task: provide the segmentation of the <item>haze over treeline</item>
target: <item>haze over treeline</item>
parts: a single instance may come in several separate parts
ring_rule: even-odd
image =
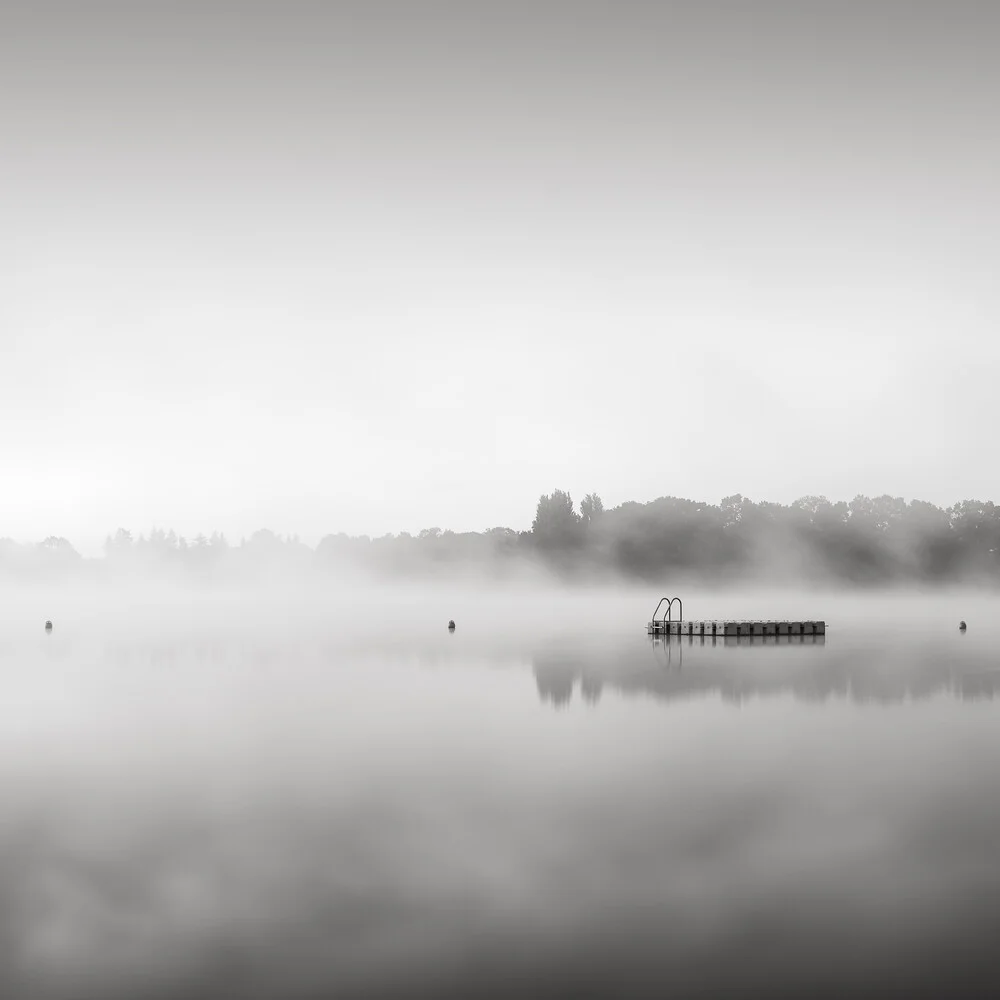
[[[667,496],[646,503],[628,502],[606,511],[598,494],[587,494],[577,506],[569,493],[559,490],[539,498],[530,531],[498,526],[481,532],[456,533],[433,525],[419,532],[375,537],[328,534],[314,547],[265,529],[235,541],[218,532],[189,539],[159,528],[138,535],[122,527],[106,538],[103,558],[82,558],[68,539],[52,536],[37,544],[21,544],[0,538],[0,574],[17,577],[142,574],[226,581],[274,575],[290,576],[339,571],[373,577],[483,575],[514,576],[535,570],[575,579],[629,578],[644,581],[674,578],[713,580],[759,578],[774,582],[805,579],[859,583],[1000,581],[1000,508],[991,501],[965,500],[945,509],[924,501],[885,496],[834,502],[819,496],[804,496],[788,506],[732,495],[715,504]]]

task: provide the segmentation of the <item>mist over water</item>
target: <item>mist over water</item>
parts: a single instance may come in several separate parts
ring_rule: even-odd
[[[988,597],[974,594],[849,596],[832,592],[685,593],[687,617],[823,617],[829,634],[782,642],[651,640],[644,627],[659,595],[641,590],[570,592],[539,587],[492,592],[467,588],[194,593],[178,590],[5,595],[0,660],[6,687],[0,710],[0,761],[5,803],[1,837],[0,994],[13,997],[288,997],[481,994],[796,995],[862,990],[949,994],[955,981],[986,983],[1000,908],[996,844],[1000,842],[998,672]]]
[[[993,995],[1000,916],[1000,745],[996,605],[1000,592],[1000,515],[994,454],[1000,355],[1000,146],[994,128],[1000,84],[1000,5],[976,0],[836,3],[586,0],[97,3],[36,0],[0,9],[0,1000],[322,1000],[380,996],[844,997]],[[826,635],[746,641],[650,638],[644,627],[662,595],[681,595],[686,619],[826,620]]]

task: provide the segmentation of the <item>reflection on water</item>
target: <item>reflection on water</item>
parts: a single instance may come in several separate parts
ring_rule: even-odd
[[[0,651],[6,693],[0,704],[0,997],[18,1000],[376,996],[951,996],[990,991],[1000,906],[999,702],[995,655],[988,638],[842,631],[823,637],[757,640],[658,639],[591,628],[567,634],[393,632],[349,639],[324,628],[264,634],[223,624],[205,634],[112,635],[5,642]]]
[[[891,646],[862,653],[848,643],[827,645],[826,636],[774,636],[770,637],[649,637],[647,657],[632,644],[609,649],[570,640],[534,652],[533,668],[540,698],[559,707],[570,703],[577,682],[583,701],[596,704],[606,686],[622,694],[646,694],[667,701],[714,693],[727,702],[741,702],[749,698],[788,694],[801,701],[818,701],[840,697],[857,703],[876,702],[890,703],[947,693],[963,699],[993,699],[1000,684],[1000,671],[989,656],[955,657],[953,644],[936,652],[902,640],[896,656]]]

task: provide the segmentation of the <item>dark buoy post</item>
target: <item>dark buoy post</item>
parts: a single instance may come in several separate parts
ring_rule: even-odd
[[[454,631],[456,627],[455,624],[454,620],[449,620],[448,625],[449,632],[450,631]]]
[[[965,621],[963,620],[961,621],[960,622],[959,627],[960,631],[964,631],[967,629],[967,625]]]
[[[45,630],[47,631],[51,631],[53,627],[51,620],[46,620],[45,625]]]

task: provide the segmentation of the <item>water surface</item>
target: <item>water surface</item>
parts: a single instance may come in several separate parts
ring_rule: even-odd
[[[7,997],[317,997],[367,995],[645,995],[764,996],[989,993],[1000,915],[1000,667],[984,597],[965,636],[956,632],[959,604],[889,600],[839,607],[824,639],[651,641],[642,628],[653,602],[627,595],[575,606],[570,599],[510,598],[501,606],[454,594],[449,607],[429,599],[360,608],[345,598],[324,612],[290,602],[194,602],[128,615],[61,612],[51,636],[18,620],[0,638],[6,692],[0,711],[0,866],[0,995]]]

